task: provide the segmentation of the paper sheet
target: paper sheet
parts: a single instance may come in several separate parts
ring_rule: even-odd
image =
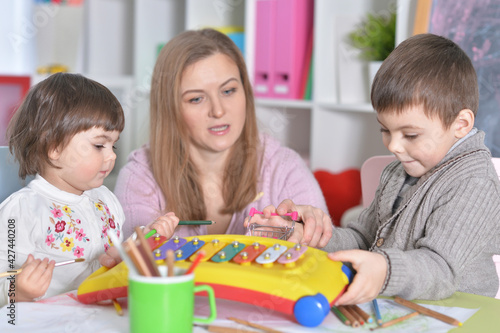
[[[42,333],[65,332],[77,333],[102,332],[108,333],[121,332],[129,332],[128,322],[127,299],[118,299],[123,308],[124,316],[118,316],[112,304],[106,305],[86,305],[76,301],[76,291],[43,300],[35,303],[17,303],[15,311],[15,325],[8,324],[10,311],[7,306],[0,309],[0,332]],[[293,318],[284,314],[261,307],[243,303],[217,299],[218,318],[212,325],[235,327],[250,330],[252,329],[233,322],[225,318],[234,317],[273,328],[285,332],[370,332],[369,327],[376,327],[376,324],[366,324],[356,329],[343,324],[330,312],[321,325],[315,328],[306,328],[296,323]],[[379,332],[446,332],[454,327],[433,318],[421,315],[384,329]],[[378,303],[384,322],[404,315],[412,311],[390,300],[379,298]],[[450,316],[464,322],[474,314],[478,309],[469,309],[428,305],[424,305],[431,309]],[[195,316],[200,317],[207,316],[209,311],[207,298],[195,296]],[[369,314],[374,314],[370,302],[359,306]],[[193,332],[198,333],[207,331],[200,327],[194,327]]]

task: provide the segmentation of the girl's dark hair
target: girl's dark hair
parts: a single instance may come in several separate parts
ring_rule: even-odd
[[[102,128],[107,131],[122,131],[124,127],[124,113],[118,100],[106,87],[99,83],[78,74],[56,73],[32,87],[11,120],[7,130],[10,152],[14,155],[20,166],[19,175],[23,180],[27,175],[34,175],[42,172],[46,166],[55,167],[51,162],[48,156],[49,151],[57,147],[64,148],[75,134],[95,127]]]

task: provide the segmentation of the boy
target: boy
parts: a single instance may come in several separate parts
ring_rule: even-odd
[[[379,295],[398,296],[409,299],[440,299],[448,297],[457,291],[494,297],[499,289],[499,281],[491,255],[500,254],[500,182],[491,161],[490,152],[484,144],[484,133],[473,127],[479,99],[476,73],[469,58],[456,44],[445,38],[430,34],[422,34],[410,38],[400,44],[384,62],[374,80],[371,97],[381,128],[383,143],[398,160],[385,167],[374,200],[369,208],[362,212],[358,220],[349,224],[346,228],[336,228],[329,243],[324,249],[330,252],[329,259],[351,263],[356,274],[346,293],[339,298],[337,304],[353,304],[366,302]]]

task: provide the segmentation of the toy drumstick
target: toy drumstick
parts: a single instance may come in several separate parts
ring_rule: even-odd
[[[298,218],[298,212],[296,211],[292,211],[294,212],[282,214],[285,216],[290,216],[292,220],[296,221]],[[256,214],[264,214],[263,212],[259,211],[252,207],[250,210],[249,215],[253,217]],[[275,213],[271,213],[272,216],[282,216],[279,214]]]

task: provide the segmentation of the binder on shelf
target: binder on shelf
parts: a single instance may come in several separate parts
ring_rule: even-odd
[[[276,5],[277,0],[256,0],[256,23],[255,46],[255,57],[254,94],[258,97],[272,97],[272,88],[273,66],[272,62],[274,58],[275,19]]]
[[[301,99],[301,86],[304,71],[308,71],[308,66],[306,66],[306,57],[308,49],[308,40],[312,36],[314,0],[276,0],[276,23],[275,52],[273,86],[273,97],[278,98]]]
[[[312,71],[311,73],[312,65],[312,59],[313,41],[312,28],[309,37],[308,35],[306,54],[304,62],[304,68],[302,72],[302,78],[301,76],[299,95],[302,99],[306,100],[306,93],[309,84],[309,80],[312,80]]]

